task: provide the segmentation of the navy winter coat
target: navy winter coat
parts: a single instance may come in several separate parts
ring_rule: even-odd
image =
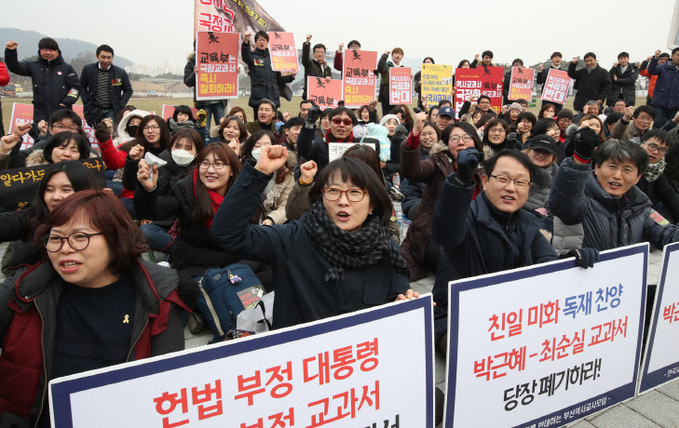
[[[95,100],[98,81],[98,63],[93,63],[85,66],[82,71],[80,82],[82,89],[81,95],[84,106],[84,114],[87,122],[93,127],[96,123],[96,119],[100,109],[95,104]],[[117,113],[127,104],[133,92],[128,74],[125,70],[115,65],[111,65],[107,85],[113,110]]]

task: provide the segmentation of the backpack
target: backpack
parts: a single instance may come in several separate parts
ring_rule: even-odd
[[[211,269],[207,270],[199,282],[200,293],[198,297],[198,309],[210,327],[214,336],[210,344],[222,341],[226,338],[229,331],[236,329],[237,315],[244,310],[255,307],[266,292],[260,281],[248,265],[241,263],[235,263],[222,268]]]

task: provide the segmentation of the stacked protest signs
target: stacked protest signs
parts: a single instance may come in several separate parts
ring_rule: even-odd
[[[452,66],[448,65],[434,64],[423,64],[421,72],[421,94],[426,100],[426,104],[430,106],[438,105],[441,100],[450,100],[452,95]]]
[[[588,270],[577,267],[571,259],[457,281],[450,284],[448,371],[447,381],[446,427],[489,426],[558,426],[567,424],[635,396],[644,318],[648,243],[602,252],[601,260]]]
[[[321,77],[316,77],[310,76],[307,78],[308,98],[316,103],[321,109],[338,107],[338,101],[342,100],[343,81],[336,79],[328,79]]]

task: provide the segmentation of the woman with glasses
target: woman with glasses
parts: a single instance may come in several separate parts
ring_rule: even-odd
[[[475,128],[467,122],[457,122],[446,127],[442,133],[440,142],[436,142],[429,151],[429,158],[422,159],[421,132],[425,129],[424,122],[427,116],[423,113],[418,113],[415,117],[414,129],[401,149],[401,173],[404,178],[417,182],[425,183],[423,197],[417,212],[417,217],[409,227],[406,237],[401,245],[401,251],[411,270],[410,282],[426,277],[429,271],[435,273],[438,260],[438,247],[429,244],[429,235],[434,207],[439,196],[442,183],[449,174],[457,170],[457,156],[459,151],[468,148],[475,148],[481,151],[481,142]],[[480,192],[479,184],[476,192]],[[477,177],[477,184],[481,179]]]
[[[178,271],[180,278],[179,294],[190,307],[194,307],[198,288],[194,278],[202,276],[206,269],[213,267],[222,267],[235,262],[242,258],[232,252],[223,250],[211,240],[208,232],[212,224],[214,215],[240,172],[241,165],[233,150],[224,143],[213,143],[203,147],[196,160],[197,168],[190,174],[174,183],[169,194],[162,194],[158,188],[158,169],[156,165],[151,168],[144,160],[140,160],[137,176],[138,182],[134,195],[134,209],[142,218],[155,220],[173,216],[177,218],[178,234],[171,247],[169,261],[171,266]]]
[[[507,149],[520,151],[522,148],[522,143],[517,139],[508,139],[509,127],[503,119],[495,118],[486,123],[482,142],[483,144],[483,155],[485,160],[489,159],[494,154],[502,150]]]
[[[52,210],[35,232],[35,240],[45,256],[42,261],[13,278],[7,279],[0,289],[0,335],[3,339],[0,360],[0,422],[11,420],[9,414],[30,422],[31,426],[49,426],[48,383],[51,379],[184,349],[183,327],[180,318],[181,307],[186,307],[176,294],[177,274],[172,270],[140,259],[146,248],[141,232],[118,199],[109,192],[88,190],[72,196]]]
[[[42,258],[33,242],[33,236],[36,228],[42,224],[49,213],[67,198],[80,191],[90,189],[101,189],[102,185],[98,183],[94,175],[88,168],[79,162],[69,161],[56,164],[47,169],[39,186],[34,200],[20,210],[10,212],[0,213],[0,242],[12,241],[2,260],[2,272],[8,277],[12,276],[19,266],[37,263]]]
[[[215,216],[210,235],[225,248],[237,252],[245,257],[272,264],[274,274],[276,295],[273,318],[273,328],[291,326],[382,304],[393,300],[417,297],[409,288],[407,266],[390,234],[387,226],[391,215],[391,203],[383,183],[367,164],[357,159],[341,158],[332,162],[319,172],[310,193],[311,204],[301,219],[270,227],[250,225],[249,220],[261,200],[261,194],[276,171],[284,164],[288,156],[287,148],[280,146],[264,147],[256,165],[245,164],[238,179]]]

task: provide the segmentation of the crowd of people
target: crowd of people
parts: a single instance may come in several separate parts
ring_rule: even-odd
[[[295,74],[273,71],[269,58],[267,32],[244,33],[241,54],[253,88],[248,102],[254,116],[224,100],[194,100],[197,112],[180,104],[168,120],[129,105],[132,88],[126,71],[114,65],[114,49],[104,44],[97,49],[97,62],[86,66],[80,76],[63,60],[56,40],[41,39],[37,61],[17,61],[17,42],[7,42],[5,56],[7,70],[33,79],[34,123],[17,126],[0,139],[0,170],[48,165],[36,193],[22,210],[0,213],[0,241],[11,243],[1,266],[8,278],[0,288],[0,422],[46,424],[49,420],[45,388],[49,379],[181,349],[184,345],[183,325],[198,333],[206,324],[196,312],[200,278],[207,269],[243,262],[250,265],[268,291],[275,290],[273,328],[288,327],[393,301],[417,298],[409,283],[434,274],[435,336],[438,351],[446,353],[448,281],[570,257],[585,269],[597,262],[599,251],[647,241],[657,248],[679,240],[679,88],[679,47],[668,54],[657,51],[638,65],[623,51],[610,71],[603,70],[592,52],[569,63],[566,71],[576,82],[573,110],[545,101],[536,114],[528,110],[528,100],[506,100],[500,111],[493,110],[488,95],[468,100],[458,113],[448,100],[429,106],[415,75],[416,107],[389,104],[388,68],[402,66],[403,50],[397,47],[382,55],[375,71],[381,77],[378,99],[355,110],[344,106],[324,110],[304,98],[296,111],[281,112],[281,99]],[[311,33],[303,43],[304,75],[332,79],[324,44],[311,45]],[[640,73],[650,78],[649,100],[636,108],[635,83]],[[87,123],[95,129],[96,150],[83,132],[83,122],[71,107],[81,96]],[[105,184],[78,160],[100,156],[107,168]],[[548,64],[540,65],[535,83],[543,84],[550,68],[565,70],[560,52],[553,53]],[[487,51],[459,63],[460,67],[492,67],[493,52]],[[194,87],[199,70],[192,54],[185,65],[185,85]],[[332,68],[342,70],[342,46],[336,51]],[[29,133],[36,144],[22,151],[20,142]],[[339,143],[347,148],[340,157],[329,145]],[[402,241],[400,223],[410,224]],[[347,47],[360,50],[361,44],[353,39]]]

